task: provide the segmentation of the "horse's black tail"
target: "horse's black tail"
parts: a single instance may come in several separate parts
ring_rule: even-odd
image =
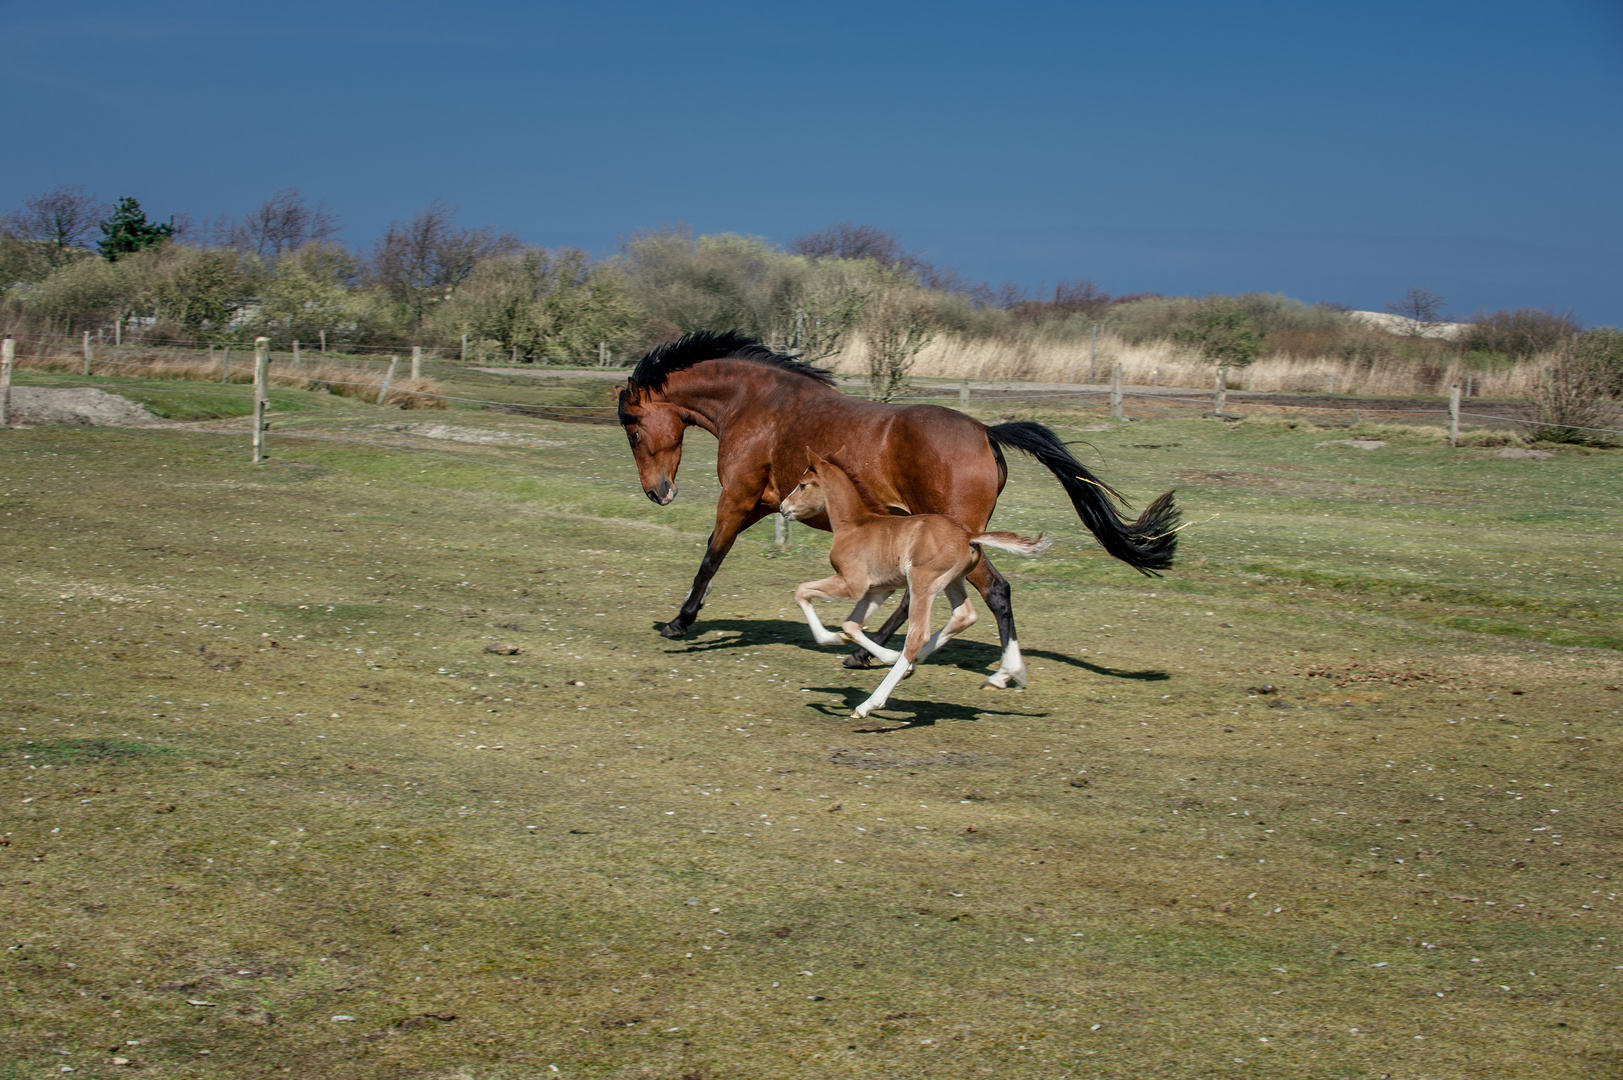
[[[1176,530],[1180,512],[1173,504],[1173,492],[1169,491],[1152,502],[1136,521],[1128,522],[1118,515],[1112,499],[1127,505],[1120,493],[1098,479],[1072,455],[1056,434],[1044,425],[1026,420],[990,426],[987,434],[994,448],[1007,446],[1025,452],[1047,466],[1063,486],[1079,516],[1107,552],[1151,577],[1172,565],[1177,545]]]

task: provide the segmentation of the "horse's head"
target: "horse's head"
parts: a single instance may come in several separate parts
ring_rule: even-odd
[[[659,399],[651,392],[629,381],[619,392],[618,415],[631,447],[642,487],[649,498],[660,505],[668,505],[677,495],[675,477],[680,464],[684,431],[688,423],[679,407]]]
[[[780,500],[779,510],[788,521],[805,520],[824,513],[827,509],[827,499],[818,470],[820,466],[827,467],[827,460],[809,451],[810,464],[794,489],[785,497]]]

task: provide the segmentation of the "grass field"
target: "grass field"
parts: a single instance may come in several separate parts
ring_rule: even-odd
[[[1044,471],[1017,460],[994,526],[1062,538],[1042,560],[1004,558],[1033,679],[1025,693],[976,689],[998,656],[990,617],[919,669],[874,719],[846,718],[879,679],[814,646],[790,599],[794,584],[826,574],[827,537],[797,527],[791,552],[774,551],[769,523],[744,534],[688,641],[660,639],[696,568],[717,490],[712,441],[693,433],[677,503],[661,510],[641,494],[619,429],[455,409],[422,415],[279,390],[267,465],[253,469],[241,419],[146,430],[0,431],[0,727],[0,900],[6,949],[0,1079],[75,1076],[726,1080],[763,1077],[1598,1078],[1623,1074],[1618,1002],[1623,680],[1622,452],[1564,450],[1548,461],[1506,460],[1393,428],[1375,451],[1339,443],[1357,430],[1170,416],[1108,428],[1086,410],[1023,411],[1093,445],[1084,460],[1140,502],[1173,485],[1191,521],[1175,573],[1147,580],[1100,554]],[[604,382],[512,390],[544,405],[599,403]]]

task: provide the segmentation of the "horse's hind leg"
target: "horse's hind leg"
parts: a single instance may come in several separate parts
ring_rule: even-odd
[[[1007,688],[1011,680],[1023,689],[1027,684],[1027,672],[1018,644],[1013,617],[1009,583],[994,567],[983,551],[982,556],[975,568],[967,575],[967,580],[981,593],[997,623],[1000,641],[1003,650],[998,670],[983,682],[982,687]]]
[[[953,638],[974,624],[977,617],[961,579],[949,583],[944,590],[953,609],[947,623],[927,640],[915,662],[921,661],[936,651]]]
[[[910,594],[905,590],[896,610],[887,619],[880,629],[873,637],[880,646],[884,645],[906,619],[910,604]],[[865,648],[859,647],[844,659],[843,666],[852,669],[863,669],[869,667],[870,654]]]
[[[854,710],[852,718],[864,718],[885,704],[892,691],[908,673],[924,647],[929,624],[931,606],[937,589],[931,587],[923,596],[910,587],[911,603],[907,610],[910,621],[909,631],[901,654],[879,686],[870,697]]]

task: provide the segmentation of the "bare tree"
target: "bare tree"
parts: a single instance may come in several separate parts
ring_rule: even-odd
[[[425,311],[435,301],[446,299],[472,272],[480,260],[493,255],[515,253],[523,244],[513,234],[499,234],[489,227],[470,229],[454,224],[458,208],[440,198],[419,213],[409,222],[393,222],[387,234],[376,245],[369,265],[371,276],[408,310],[414,335],[420,331]]]
[[[915,278],[925,287],[945,291],[966,291],[970,286],[956,269],[937,267],[916,253],[904,249],[896,233],[871,225],[840,221],[826,228],[801,235],[791,240],[785,248],[791,253],[816,258],[830,258],[871,261],[885,269],[901,271]]]
[[[841,220],[824,229],[801,235],[790,241],[786,248],[790,253],[816,258],[833,258],[872,261],[887,268],[905,263],[912,257],[904,251],[896,234],[872,225],[861,225]]]
[[[77,186],[59,185],[41,194],[25,200],[22,208],[0,218],[0,230],[19,239],[37,242],[44,245],[47,260],[53,268],[68,260],[73,250],[82,248],[87,237],[110,212],[109,206]]]
[[[1406,321],[1401,331],[1409,337],[1426,337],[1446,321],[1444,314],[1444,297],[1428,289],[1416,287],[1409,289],[1401,300],[1384,304],[1387,312]]]
[[[297,187],[280,189],[237,222],[221,221],[214,229],[227,245],[272,260],[305,244],[330,240],[342,229],[333,211],[323,203],[309,204]]]
[[[868,356],[870,394],[875,400],[888,401],[904,390],[915,358],[937,336],[940,326],[932,299],[905,280],[893,280],[880,286],[866,304],[862,330]]]

